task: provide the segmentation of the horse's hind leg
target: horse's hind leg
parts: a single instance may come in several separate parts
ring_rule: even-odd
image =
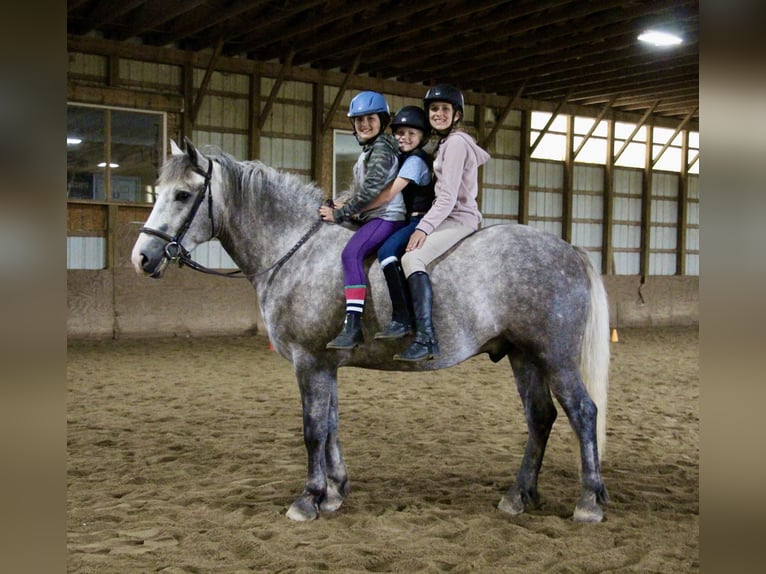
[[[499,510],[512,514],[520,514],[528,507],[536,507],[540,503],[537,488],[537,482],[546,446],[557,412],[550,395],[548,387],[540,376],[536,366],[519,354],[512,354],[510,358],[516,381],[518,391],[521,396],[528,428],[528,439],[523,460],[514,485],[504,495],[498,505]]]
[[[550,376],[549,385],[556,399],[562,406],[579,441],[582,471],[582,489],[580,498],[575,509],[573,518],[575,522],[600,522],[603,518],[603,510],[598,503],[608,503],[608,495],[601,476],[597,442],[597,408],[587,392],[576,367],[572,366],[568,368],[561,368]]]

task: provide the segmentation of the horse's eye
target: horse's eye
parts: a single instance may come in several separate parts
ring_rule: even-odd
[[[176,190],[175,195],[175,201],[184,202],[188,201],[191,197],[192,193],[187,191],[181,190]]]

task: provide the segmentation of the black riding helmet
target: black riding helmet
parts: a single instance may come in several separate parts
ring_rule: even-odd
[[[421,107],[410,105],[401,108],[395,115],[391,123],[391,128],[392,134],[399,127],[411,127],[423,131],[423,141],[421,145],[425,143],[430,131],[430,126],[425,112]]]
[[[429,89],[424,97],[423,104],[424,109],[428,110],[430,102],[437,101],[447,102],[453,105],[454,111],[460,111],[462,117],[464,110],[464,98],[462,92],[455,87],[449,84],[439,84]]]

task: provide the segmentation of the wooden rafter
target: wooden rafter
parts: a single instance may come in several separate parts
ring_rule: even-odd
[[[205,95],[217,61],[221,54],[223,46],[223,37],[220,37],[217,43],[213,54],[210,59],[191,111],[190,118],[192,125],[196,123],[196,119],[203,100]]]
[[[574,161],[581,150],[597,128],[599,124],[607,113],[611,108],[616,98],[614,95],[610,100],[604,107],[594,121],[590,129],[584,137],[572,155],[572,160]]]
[[[650,109],[646,111],[646,112],[641,119],[636,125],[633,131],[627,139],[626,139],[621,147],[614,157],[614,163],[618,160],[621,155],[632,141],[635,136],[646,123],[651,116],[651,115],[659,104],[659,100],[654,103]]]
[[[498,131],[503,124],[508,115],[513,108],[518,105],[526,83],[522,83],[513,97],[509,101],[507,105],[503,109],[497,118],[491,130],[487,136],[483,138],[479,145],[486,149],[491,145]]]
[[[540,132],[537,137],[535,141],[530,148],[529,156],[531,156],[554,121],[561,111],[561,110],[568,100],[569,94],[562,99],[553,113],[544,127]]]
[[[696,106],[682,121],[676,128],[675,130],[668,140],[660,150],[657,155],[657,156],[652,159],[652,166],[654,167],[665,152],[670,146],[675,138],[688,123],[697,111]]]
[[[359,52],[356,57],[351,67],[346,75],[330,108],[326,117],[323,122],[321,132],[324,135],[327,131],[339,106],[343,96],[348,86],[349,81],[356,72],[361,58],[361,52]]]
[[[295,51],[291,50],[288,55],[286,60],[282,67],[269,95],[259,118],[258,125],[259,129],[263,128],[276,98],[278,92],[284,80],[286,72],[292,67],[293,59],[295,55]]]

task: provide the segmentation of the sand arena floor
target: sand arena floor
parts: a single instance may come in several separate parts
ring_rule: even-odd
[[[311,523],[293,523],[283,513],[302,489],[306,471],[299,394],[290,364],[270,350],[264,337],[183,338],[113,341],[69,341],[67,365],[68,458],[67,463],[68,571],[80,573],[197,573],[283,572],[298,573],[430,572],[555,573],[613,572],[660,573],[699,572],[699,408],[698,330],[694,328],[622,329],[612,351],[607,455],[601,469],[611,498],[603,524],[578,526],[570,520],[580,487],[569,427],[560,407],[540,477],[541,508],[512,518],[494,507],[513,480],[523,453],[527,430],[507,360],[495,365],[484,356],[436,373],[412,374],[343,369],[340,373],[340,434],[353,491],[339,511]]]

